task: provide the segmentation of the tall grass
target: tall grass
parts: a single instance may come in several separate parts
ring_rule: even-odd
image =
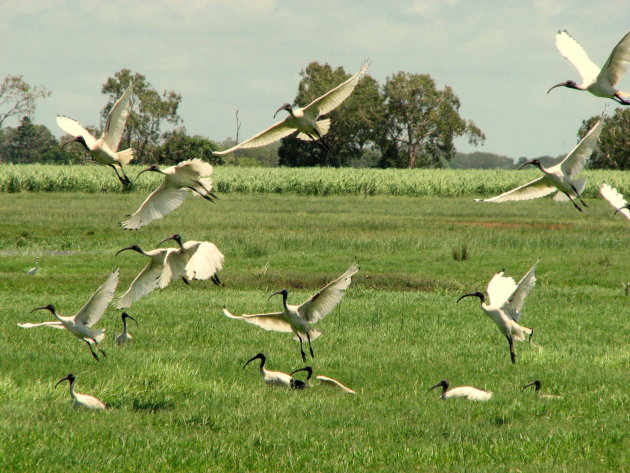
[[[292,193],[300,195],[380,195],[417,197],[422,196],[489,196],[501,193],[535,178],[540,174],[537,170],[446,170],[408,169],[292,168],[243,168],[222,166],[215,168],[214,178],[216,189],[219,193],[257,194],[262,193]],[[64,166],[35,164],[29,165],[1,164],[0,169],[0,192],[46,192],[65,191],[94,193],[99,192],[122,192],[122,188],[113,171],[103,166],[93,165]],[[630,194],[630,172],[592,170],[582,172],[587,181],[585,197],[595,197],[602,183],[606,182],[625,194]],[[128,172],[134,183],[134,190],[149,192],[157,186],[161,177],[153,173],[146,173],[138,179],[133,178],[144,167],[130,166]]]

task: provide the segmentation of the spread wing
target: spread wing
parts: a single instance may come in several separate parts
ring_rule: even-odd
[[[561,54],[576,68],[582,79],[582,84],[589,84],[595,81],[600,71],[599,67],[594,64],[580,44],[565,31],[559,31],[556,36],[556,45]]]
[[[293,331],[289,322],[283,312],[259,314],[244,314],[240,316],[237,316],[231,313],[225,308],[223,308],[224,315],[230,318],[242,320],[251,324],[257,325],[265,330],[283,332],[291,332]]]
[[[605,75],[605,77],[610,84],[614,86],[620,81],[626,71],[627,63],[630,62],[630,32],[628,32],[619,42],[614,48],[602,69],[601,75]]]
[[[209,176],[213,173],[213,169],[212,165],[206,162],[199,158],[194,158],[194,159],[183,161],[176,165],[177,171],[176,169],[177,174],[188,175],[192,179],[198,178],[202,176]]]
[[[563,173],[571,179],[575,178],[584,166],[587,160],[591,155],[594,148],[597,143],[603,127],[603,121],[601,118],[568,155],[564,158],[562,162],[557,165],[561,167]]]
[[[223,151],[214,151],[213,154],[218,155],[224,155],[239,149],[255,148],[264,146],[279,140],[287,136],[296,131],[296,129],[288,124],[286,119],[273,125],[243,142]]]
[[[495,202],[518,201],[529,200],[543,197],[555,191],[556,187],[549,183],[544,176],[543,176],[528,183],[494,197],[486,199],[475,199],[475,201],[482,202]]]
[[[516,290],[517,286],[513,278],[504,276],[502,271],[495,274],[489,283],[487,289],[490,305],[493,307],[499,308],[503,306],[514,292]]]
[[[189,279],[205,280],[211,277],[221,270],[223,266],[224,256],[216,246],[210,242],[205,241],[203,242],[186,242],[184,245],[185,248],[189,243],[196,244],[196,250],[185,266],[186,274]]]
[[[18,323],[17,325],[23,328],[30,328],[44,326],[51,327],[49,328],[63,329],[65,328],[61,322],[59,321],[48,321],[50,322],[36,323]]]
[[[107,120],[103,137],[105,143],[112,151],[117,151],[129,113],[129,102],[133,86],[131,83],[110,111]]]
[[[119,279],[119,269],[116,269],[97,290],[88,301],[74,317],[75,322],[79,321],[88,327],[90,327],[100,320],[110,302],[113,298]]]
[[[120,298],[116,304],[117,309],[122,309],[130,307],[132,303],[159,287],[159,281],[163,266],[151,260],[135,278],[128,289]]]
[[[96,140],[89,131],[88,131],[77,121],[68,117],[62,116],[57,116],[56,121],[59,127],[66,133],[74,137],[82,136],[85,141],[87,146],[91,149],[95,146]]]
[[[540,260],[539,258],[532,267],[522,278],[519,282],[517,288],[504,308],[506,312],[514,321],[518,322],[526,298],[536,284],[535,270]]]
[[[187,194],[188,190],[168,186],[164,180],[156,190],[151,193],[134,214],[128,220],[121,223],[123,228],[133,230],[138,229],[156,219],[160,219],[181,205]]]
[[[616,213],[618,212],[630,220],[630,211],[628,208],[624,208],[627,204],[627,203],[622,194],[607,184],[603,184],[600,189],[601,195],[616,209]]]
[[[325,384],[339,389],[349,394],[356,394],[356,392],[336,380],[322,375],[319,375],[315,377],[323,384]]]
[[[366,62],[358,72],[344,82],[313,101],[303,109],[305,113],[307,113],[314,118],[328,113],[338,107],[343,101],[347,99],[369,67],[369,63]]]
[[[323,318],[334,309],[334,308],[341,300],[345,291],[351,283],[352,276],[358,272],[359,268],[356,262],[343,274],[316,293],[298,307],[299,315],[310,323],[314,323]]]
[[[158,284],[159,288],[165,288],[172,280],[177,278],[180,276],[185,274],[186,268],[186,263],[188,259],[187,255],[182,254],[180,249],[173,249],[168,252],[164,260],[164,264],[160,274]]]

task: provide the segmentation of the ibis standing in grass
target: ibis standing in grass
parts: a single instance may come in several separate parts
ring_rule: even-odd
[[[35,260],[35,266],[26,271],[26,274],[30,276],[35,276],[38,270],[39,261],[39,257],[36,257]]]
[[[132,342],[132,335],[128,331],[127,323],[127,319],[131,319],[138,325],[137,320],[125,312],[123,312],[121,316],[122,321],[123,325],[123,332],[115,337],[115,341],[117,345],[124,345]]]
[[[601,70],[594,64],[580,44],[568,34],[567,30],[556,33],[556,45],[561,54],[576,68],[582,79],[582,84],[578,85],[572,79],[555,85],[549,89],[547,94],[554,88],[562,86],[576,90],[587,91],[598,97],[610,98],[623,105],[630,105],[630,94],[614,89],[625,73],[627,65],[630,60],[630,32],[626,33],[615,47]]]
[[[346,272],[323,288],[300,305],[287,305],[288,291],[283,289],[272,294],[269,298],[275,295],[283,295],[283,311],[272,313],[234,315],[224,308],[223,312],[228,317],[241,320],[258,326],[266,330],[284,332],[293,332],[300,343],[301,358],[306,361],[306,354],[303,349],[303,338],[308,341],[311,357],[315,356],[310,342],[320,336],[321,332],[311,328],[310,324],[314,324],[331,312],[340,301],[351,282],[352,276],[357,273],[359,267],[354,263]]]
[[[462,386],[453,388],[449,390],[449,384],[448,380],[443,380],[430,388],[427,393],[434,389],[440,387],[442,388],[441,399],[463,398],[474,401],[487,401],[492,397],[493,393],[489,391],[484,390],[469,386]]]
[[[123,165],[127,165],[134,157],[133,148],[117,151],[129,113],[129,104],[133,87],[131,83],[120,98],[114,105],[109,113],[103,134],[97,139],[75,120],[64,116],[57,116],[57,123],[63,131],[75,138],[66,142],[63,146],[74,141],[80,143],[91,156],[98,162],[112,167],[121,183],[126,186],[131,182],[124,172]],[[122,174],[118,173],[119,168]]]
[[[535,391],[537,395],[539,398],[548,399],[563,399],[563,397],[558,395],[546,394],[540,393],[541,388],[541,384],[540,380],[535,380],[523,386],[522,390],[524,390],[529,387],[531,386],[535,386]]]
[[[72,404],[74,408],[84,408],[94,410],[103,410],[107,409],[107,405],[100,400],[93,396],[85,394],[77,393],[74,386],[76,378],[74,374],[70,373],[56,383],[55,388],[64,381],[69,381],[70,393],[72,400]]]
[[[366,62],[356,74],[312,102],[303,108],[294,108],[288,103],[283,104],[274,115],[283,110],[287,111],[289,114],[286,118],[243,142],[229,149],[213,153],[217,155],[223,155],[240,149],[255,148],[264,146],[279,140],[299,130],[297,138],[308,141],[315,141],[327,152],[328,148],[322,137],[328,133],[330,126],[330,119],[317,120],[321,116],[326,115],[339,106],[343,101],[347,99],[369,67]]]
[[[253,357],[244,364],[243,369],[251,362],[258,359],[260,360],[259,368],[264,382],[269,385],[287,387],[294,389],[306,389],[306,383],[298,379],[294,378],[290,375],[284,372],[267,370],[265,367],[266,357],[263,353],[259,353]]]
[[[205,241],[187,241],[183,243],[179,234],[175,234],[159,242],[158,245],[170,240],[176,241],[179,248],[169,252],[164,261],[164,268],[161,275],[160,286],[166,286],[172,280],[181,276],[184,281],[194,280],[205,280],[209,279],[216,285],[220,286],[221,282],[218,276],[218,272],[223,268],[224,256],[213,243]]]
[[[196,158],[181,162],[165,169],[160,169],[157,165],[153,165],[140,172],[138,176],[145,172],[155,172],[163,175],[164,179],[158,188],[153,191],[145,200],[135,213],[131,215],[129,219],[121,224],[124,229],[134,230],[142,227],[156,219],[160,219],[180,206],[186,197],[190,189],[194,195],[198,195],[211,202],[218,197],[212,193],[212,181],[210,177],[213,171],[212,165],[200,159]]]
[[[599,138],[602,128],[603,121],[599,120],[569,154],[560,163],[546,169],[538,158],[522,163],[521,168],[527,165],[534,165],[542,171],[542,176],[528,183],[506,192],[498,196],[487,199],[474,199],[479,202],[499,202],[528,200],[542,197],[557,191],[554,201],[570,200],[576,209],[582,213],[582,210],[571,196],[572,195],[586,207],[587,205],[580,196],[585,186],[585,179],[577,179],[578,174],[584,166]]]
[[[322,385],[326,385],[340,390],[348,394],[356,394],[356,392],[350,388],[344,385],[340,382],[336,380],[326,376],[321,375],[317,375],[316,378]],[[306,384],[308,385],[308,383],[313,374],[313,370],[311,366],[306,366],[290,373],[291,376],[298,372],[303,371],[307,372]]]
[[[625,199],[622,194],[608,184],[604,183],[600,189],[600,193],[610,204],[615,210],[614,214],[619,213],[625,217],[626,219],[630,220],[630,206]]]
[[[516,363],[516,356],[513,345],[513,340],[524,341],[525,335],[529,335],[530,341],[533,334],[533,329],[518,324],[525,299],[536,283],[535,272],[539,259],[523,277],[517,285],[513,278],[504,276],[504,271],[497,272],[487,286],[488,304],[483,293],[477,292],[466,294],[460,297],[457,302],[466,297],[479,297],[481,304],[481,308],[496,325],[506,338],[509,344],[511,362]]]
[[[28,328],[44,326],[60,329],[65,329],[69,331],[78,338],[86,343],[90,350],[92,356],[99,362],[97,354],[93,351],[92,345],[95,345],[100,352],[105,356],[105,352],[100,348],[99,344],[105,337],[105,330],[98,330],[92,328],[101,318],[112,299],[118,283],[120,270],[116,269],[91,297],[76,315],[72,316],[63,316],[58,314],[55,307],[51,304],[44,306],[35,308],[32,312],[43,309],[48,310],[54,315],[57,320],[48,322],[38,323],[19,323],[19,327]]]

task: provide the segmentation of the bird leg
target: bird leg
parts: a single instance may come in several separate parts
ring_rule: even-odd
[[[571,184],[571,186],[575,192],[577,197],[580,201],[585,207],[589,207],[588,206],[582,199],[579,193],[573,184]]]
[[[191,285],[190,284],[188,280],[185,276],[182,276],[181,278],[183,282],[187,285]]]
[[[614,100],[618,103],[624,105],[630,105],[630,101],[628,101],[624,99],[616,93],[612,98]]]
[[[581,212],[583,212],[583,211],[575,202],[568,193],[565,192],[565,194],[569,199],[577,210]]]
[[[528,341],[530,343],[532,343],[532,341],[534,330],[533,328],[529,329],[531,330]]]
[[[314,358],[314,354],[312,349],[310,335],[308,331],[306,333],[309,346],[310,353],[312,358]]]
[[[85,339],[83,339],[84,341],[88,346],[90,350],[91,354],[98,363],[99,359],[97,355],[94,351],[89,341]]]
[[[130,183],[130,181],[126,175],[124,175],[124,170],[123,172],[124,178],[120,175],[117,169],[113,164],[109,164],[109,166],[113,168],[119,180],[123,186],[127,187]]]
[[[214,274],[210,279],[215,285],[219,286],[223,286],[223,284],[220,280],[217,274]]]
[[[215,194],[210,191],[212,190],[207,189],[201,181],[196,181],[196,184],[203,188],[206,193],[213,198],[217,200],[219,199]]]
[[[204,194],[195,188],[193,187],[189,187],[190,190],[197,193],[198,194],[205,199],[211,202],[215,202],[213,200],[209,195],[205,194]]]
[[[298,337],[300,344],[300,349],[303,362],[306,362],[306,354],[303,350],[303,341],[299,333],[297,332],[296,331],[296,336]]]
[[[510,353],[512,363],[515,364],[516,362],[516,355],[514,351],[513,342],[512,338],[510,336],[506,335],[506,337],[509,343]]]

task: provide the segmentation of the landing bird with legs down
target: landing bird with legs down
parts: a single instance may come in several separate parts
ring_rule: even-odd
[[[283,295],[283,311],[273,313],[233,315],[224,307],[223,312],[227,317],[241,320],[258,326],[266,330],[284,332],[293,332],[300,343],[301,358],[306,362],[306,354],[303,349],[303,338],[307,339],[309,346],[311,357],[314,357],[311,341],[319,337],[322,333],[309,326],[324,318],[341,300],[345,291],[351,283],[351,278],[360,268],[354,263],[344,274],[327,285],[300,305],[287,305],[288,290],[283,289],[272,294],[268,299],[276,295]]]
[[[212,191],[212,181],[210,177],[213,171],[212,165],[200,159],[197,158],[181,162],[165,169],[160,169],[157,165],[153,165],[140,172],[138,176],[145,172],[154,172],[165,175],[161,185],[150,194],[138,209],[128,220],[121,223],[123,228],[129,230],[139,229],[152,221],[163,217],[181,205],[188,194],[188,190],[192,191],[194,196],[200,196],[211,202],[218,197]]]
[[[329,386],[340,390],[348,394],[356,394],[356,392],[348,387],[344,385],[340,382],[334,379],[321,375],[317,375],[316,379],[320,381],[320,384]],[[290,373],[291,376],[298,372],[303,371],[307,372],[306,384],[308,387],[308,383],[313,374],[313,370],[311,366],[306,366],[303,368],[297,369]]]
[[[30,276],[34,276],[38,270],[39,261],[39,257],[36,257],[35,260],[35,266],[26,271],[26,274]]]
[[[535,380],[523,386],[522,390],[524,390],[529,387],[531,386],[535,386],[535,391],[537,395],[539,398],[548,399],[563,399],[563,397],[558,395],[548,394],[544,394],[540,393],[541,385],[541,384],[540,380]]]
[[[369,63],[365,63],[359,71],[344,82],[302,108],[292,108],[291,104],[285,103],[275,112],[274,117],[282,110],[286,110],[289,114],[286,118],[243,142],[227,150],[212,153],[218,155],[224,155],[240,149],[255,148],[264,146],[279,140],[299,130],[297,138],[307,141],[314,141],[325,151],[330,150],[322,138],[328,133],[330,126],[330,119],[317,120],[321,116],[326,115],[339,106],[343,101],[347,99],[369,67]]]
[[[554,88],[562,86],[576,90],[587,91],[598,97],[610,98],[623,105],[630,105],[630,94],[614,89],[625,73],[627,65],[630,60],[630,31],[625,35],[614,48],[606,62],[601,70],[594,64],[580,44],[565,31],[557,32],[556,39],[556,45],[561,54],[576,68],[582,79],[582,84],[578,85],[572,79],[555,85],[549,89],[547,94]]]
[[[72,142],[80,143],[95,161],[113,168],[120,182],[126,187],[131,182],[124,172],[123,165],[127,165],[134,157],[133,148],[117,151],[129,113],[129,103],[133,87],[131,83],[120,98],[114,105],[109,113],[103,134],[97,139],[75,120],[64,116],[57,116],[57,124],[66,133],[75,137],[62,145],[63,147]],[[117,170],[121,169],[122,177]]]
[[[453,398],[463,398],[474,401],[487,401],[492,397],[493,393],[489,391],[484,390],[469,386],[462,386],[453,388],[449,390],[449,384],[448,380],[443,380],[430,388],[427,393],[434,389],[440,387],[442,388],[441,399],[445,400]]]
[[[136,319],[125,312],[124,311],[121,315],[123,326],[123,332],[115,337],[115,341],[117,345],[124,345],[132,342],[133,336],[128,332],[127,323],[126,319],[130,319],[134,321],[137,325],[138,323]]]
[[[522,278],[517,285],[513,278],[504,276],[504,270],[496,273],[487,286],[488,304],[483,293],[477,292],[466,294],[460,297],[457,302],[467,297],[479,297],[481,304],[481,308],[486,314],[497,326],[509,342],[510,355],[512,363],[516,363],[516,356],[513,345],[513,340],[525,341],[525,334],[529,335],[530,342],[533,335],[533,329],[518,324],[526,297],[536,284],[535,270],[539,262],[539,259]]]
[[[181,277],[187,284],[189,280],[205,280],[210,279],[217,287],[222,285],[217,273],[223,268],[224,256],[216,246],[215,244],[207,241],[197,241],[191,240],[183,243],[180,234],[175,234],[159,242],[158,245],[170,240],[174,240],[180,247],[167,253],[164,262],[164,268],[160,277],[160,287],[165,287],[171,280]]]
[[[630,206],[625,199],[622,194],[608,184],[604,183],[600,189],[600,193],[604,199],[608,201],[615,210],[614,214],[620,213],[622,215],[627,219],[630,220]]]
[[[265,367],[266,357],[263,353],[259,353],[253,357],[244,364],[243,369],[251,362],[257,359],[260,360],[259,368],[264,382],[269,385],[276,386],[288,387],[292,389],[306,389],[306,383],[298,379],[294,378],[290,375],[284,372],[267,370]]]
[[[76,378],[74,374],[70,373],[56,383],[55,388],[64,381],[69,381],[70,393],[72,400],[72,404],[74,408],[84,408],[94,410],[105,410],[108,406],[100,400],[93,396],[85,394],[77,393],[74,386]]]
[[[48,310],[54,315],[57,320],[48,322],[38,323],[18,323],[18,326],[26,328],[45,326],[60,329],[65,329],[87,344],[94,359],[99,361],[99,357],[93,350],[92,345],[96,346],[103,356],[107,354],[100,348],[99,344],[105,337],[105,330],[98,330],[92,328],[101,318],[112,299],[118,283],[119,277],[119,271],[117,268],[108,278],[96,291],[76,315],[72,316],[63,316],[58,314],[55,307],[51,304],[44,306],[35,308],[32,312],[43,309]]]
[[[521,168],[527,165],[534,165],[543,172],[542,176],[528,183],[506,192],[498,196],[487,199],[474,199],[478,202],[499,202],[528,200],[542,197],[557,191],[553,199],[557,201],[564,201],[569,200],[580,213],[582,210],[571,196],[573,194],[584,206],[588,207],[580,196],[585,186],[585,179],[575,179],[584,166],[599,138],[602,128],[603,121],[599,120],[578,144],[560,163],[548,168],[544,167],[539,159],[534,159],[521,164]]]

